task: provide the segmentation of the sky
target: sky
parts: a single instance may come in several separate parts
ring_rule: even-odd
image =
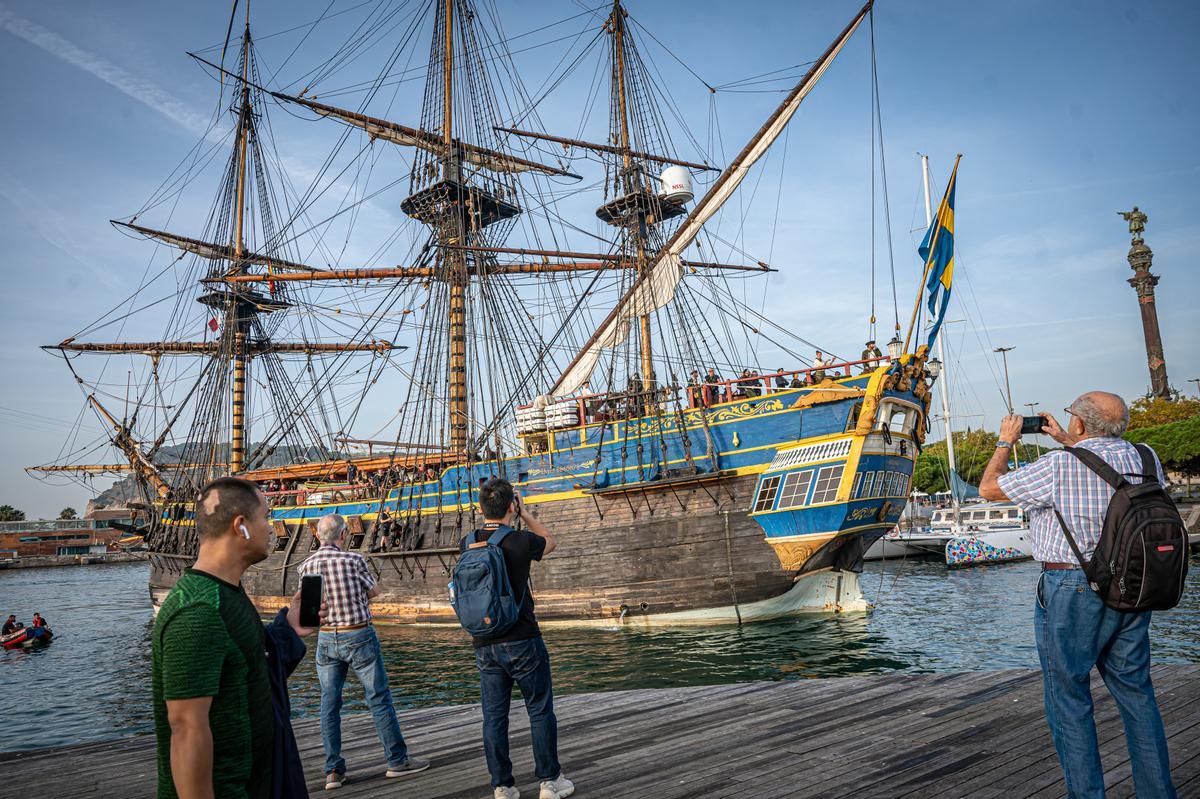
[[[766,316],[837,352],[855,355],[866,338],[872,257],[875,261],[881,338],[886,340],[895,314],[908,318],[922,267],[914,251],[924,224],[918,153],[928,153],[938,195],[957,153],[962,153],[956,208],[957,279],[946,332],[956,427],[996,427],[1005,409],[1002,368],[994,347],[1014,347],[1007,360],[1014,404],[1057,412],[1085,390],[1106,388],[1132,400],[1146,392],[1149,382],[1136,297],[1127,281],[1129,233],[1118,213],[1136,205],[1149,214],[1145,240],[1154,250],[1158,313],[1171,385],[1195,396],[1200,324],[1200,156],[1194,146],[1200,122],[1194,76],[1200,74],[1200,5],[1189,2],[1095,0],[964,4],[947,0],[878,0],[873,26],[898,301],[893,305],[878,159],[873,192],[869,28],[862,28],[813,92],[764,166],[741,189],[745,249],[780,270],[747,295]],[[166,255],[111,229],[107,220],[135,213],[210,128],[218,84],[185,53],[221,44],[229,16],[215,4],[84,1],[21,4],[0,0],[0,138],[1,342],[7,382],[0,404],[0,500],[39,518],[86,505],[89,490],[61,479],[35,481],[23,467],[56,460],[79,418],[92,436],[101,434],[67,368],[38,346],[61,341],[124,300],[150,266],[166,264]],[[749,84],[766,90],[749,94],[721,87],[814,59],[860,7],[854,0],[807,0],[747,5],[703,0],[627,0],[628,12],[657,39],[643,48],[669,86],[681,117],[707,153],[729,159],[781,100],[780,83]],[[329,58],[370,7],[361,0],[255,2],[251,18],[270,85],[294,89],[307,71]],[[534,91],[557,68],[573,34],[596,23],[585,3],[495,0],[526,86]],[[406,245],[387,246],[402,219],[403,186],[364,205],[345,258],[398,264]],[[295,186],[306,187],[334,141],[328,125],[274,112],[282,160]],[[546,128],[567,136],[603,137],[604,114],[581,115],[581,98],[567,87],[538,108]],[[175,230],[196,234],[217,187],[201,179],[178,199]],[[388,48],[375,46],[315,90],[371,79],[383,69]],[[413,125],[415,82],[372,111]],[[402,175],[403,156],[380,150],[376,167],[388,181]],[[704,157],[683,135],[673,138],[680,158]],[[422,41],[409,51],[421,62],[428,46]],[[385,418],[397,409],[378,405],[369,410]],[[109,388],[116,393],[125,379],[114,371]]]

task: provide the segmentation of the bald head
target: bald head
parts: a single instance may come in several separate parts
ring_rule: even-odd
[[[1122,398],[1112,393],[1100,391],[1094,391],[1083,394],[1075,400],[1070,410],[1081,422],[1087,435],[1094,436],[1118,437],[1124,434],[1129,422],[1129,413],[1126,405]]]
[[[334,544],[341,538],[347,529],[347,525],[345,520],[340,514],[328,514],[319,520],[317,526],[317,535],[322,545]]]

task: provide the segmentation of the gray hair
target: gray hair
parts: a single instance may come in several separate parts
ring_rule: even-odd
[[[1120,414],[1115,416],[1112,412],[1113,407],[1105,408],[1096,399],[1092,392],[1081,396],[1071,405],[1071,412],[1081,419],[1086,433],[1096,436],[1121,437],[1126,430],[1129,422],[1129,411],[1123,400],[1118,396],[1106,393],[1104,396],[1111,398],[1120,409]]]
[[[320,541],[323,545],[332,544],[341,538],[346,531],[347,525],[345,520],[340,514],[328,514],[320,519],[317,524],[317,534]]]

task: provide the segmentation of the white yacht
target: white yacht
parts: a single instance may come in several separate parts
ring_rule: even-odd
[[[1027,526],[1023,512],[1012,502],[987,502],[985,503],[963,505],[959,508],[957,527],[965,531],[978,530],[982,531],[1019,526]],[[930,526],[934,531],[948,532],[956,528],[954,508],[946,508],[933,511]]]

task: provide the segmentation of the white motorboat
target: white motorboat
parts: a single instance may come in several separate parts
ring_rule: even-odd
[[[942,530],[933,530],[927,527],[920,528],[904,529],[894,528],[871,545],[863,557],[865,561],[884,560],[896,560],[908,558],[944,558],[945,545],[953,537],[949,532]]]

